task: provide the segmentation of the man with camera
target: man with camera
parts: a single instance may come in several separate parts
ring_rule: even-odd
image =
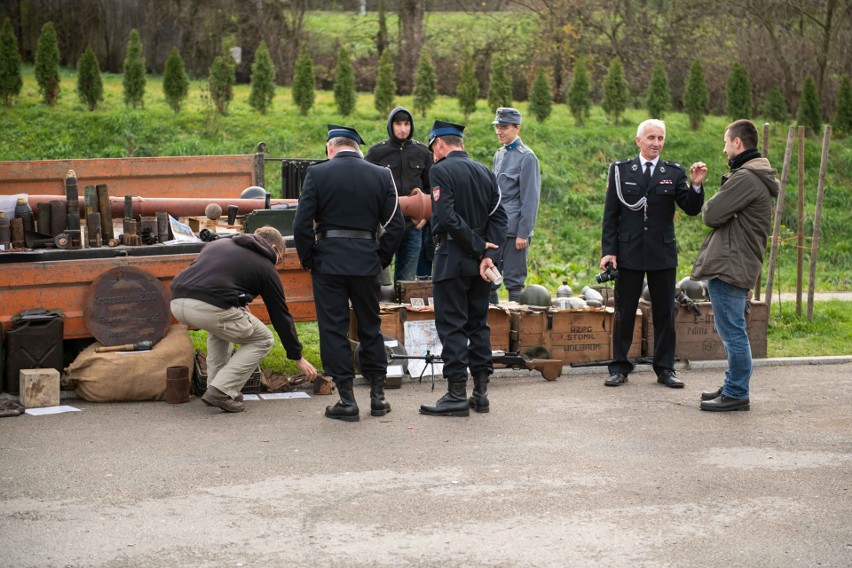
[[[598,282],[615,280],[615,321],[613,335],[613,356],[605,386],[619,386],[626,383],[634,365],[627,356],[632,342],[636,311],[646,276],[651,299],[654,334],[653,368],[660,384],[672,388],[682,388],[685,384],[677,378],[674,368],[676,334],[674,305],[677,259],[677,247],[674,228],[675,204],[691,217],[699,214],[704,201],[703,181],[708,171],[703,162],[694,163],[690,168],[691,184],[682,166],[675,162],[662,160],[660,156],[665,142],[665,123],[652,118],[639,124],[635,141],[640,150],[639,156],[612,163],[609,168],[602,228],[602,256],[599,267],[606,272],[598,276]]]

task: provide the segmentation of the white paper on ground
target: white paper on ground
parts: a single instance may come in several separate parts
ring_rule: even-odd
[[[274,393],[265,393],[258,395],[261,399],[266,400],[286,399],[307,398],[311,398],[308,393],[301,391],[296,392]]]
[[[70,412],[78,412],[82,410],[81,409],[65,405],[58,406],[26,409],[26,414],[37,416],[56,414]]]
[[[243,396],[243,400],[246,401],[257,401],[261,400],[259,396],[256,394],[244,394]]]

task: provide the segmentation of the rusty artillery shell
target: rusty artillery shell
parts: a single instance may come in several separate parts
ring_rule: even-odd
[[[49,202],[50,208],[50,223],[49,234],[55,236],[65,231],[67,227],[67,218],[65,202],[60,200],[52,200]]]
[[[161,243],[165,242],[169,240],[169,216],[167,212],[156,212],[157,225],[157,229],[158,241]]]
[[[50,220],[51,218],[50,203],[38,203],[37,207],[36,230],[43,234],[50,234]]]
[[[25,246],[23,221],[19,216],[11,220],[10,225],[11,245],[12,243],[13,248],[22,248]]]
[[[79,217],[79,198],[78,183],[75,171],[73,170],[68,170],[65,181],[66,201],[67,212],[71,214],[72,212]]]
[[[98,247],[102,246],[101,222],[100,213],[93,211],[89,215],[87,219],[87,225],[88,247]]]
[[[227,222],[229,226],[233,226],[236,222],[236,218],[239,208],[235,205],[228,205]]]
[[[90,212],[98,211],[97,195],[96,186],[92,185],[86,185],[84,188],[84,196],[85,218],[88,219]]]
[[[96,184],[97,202],[97,208],[101,217],[102,241],[107,243],[115,238],[109,197],[108,184]]]
[[[4,217],[0,217],[0,245],[9,246],[11,243],[11,235],[10,220]]]
[[[124,219],[133,219],[133,205],[132,196],[124,196]]]

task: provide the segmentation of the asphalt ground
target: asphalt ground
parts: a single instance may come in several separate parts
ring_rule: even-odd
[[[490,386],[492,412],[458,419],[420,416],[419,404],[435,402],[447,384],[405,381],[401,389],[386,391],[393,411],[381,419],[369,416],[368,387],[360,381],[354,390],[361,406],[361,422],[344,423],[323,418],[323,408],[337,397],[247,402],[247,412],[227,415],[196,400],[178,406],[160,402],[100,404],[65,398],[82,412],[40,417],[0,418],[0,567],[388,566],[593,567],[779,567],[804,566],[847,567],[852,565],[852,357],[763,361],[755,368],[750,412],[710,413],[698,409],[699,392],[720,386],[724,370],[721,362],[706,362],[678,371],[687,387],[675,390],[660,386],[646,366],[638,368],[623,387],[605,388],[605,369],[570,369],[554,383],[528,372],[498,371]]]

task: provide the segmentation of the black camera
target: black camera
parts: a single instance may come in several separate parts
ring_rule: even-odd
[[[613,281],[617,279],[619,275],[618,271],[611,262],[607,263],[605,268],[605,272],[599,274],[595,276],[596,281],[600,284],[605,283],[609,281]]]

